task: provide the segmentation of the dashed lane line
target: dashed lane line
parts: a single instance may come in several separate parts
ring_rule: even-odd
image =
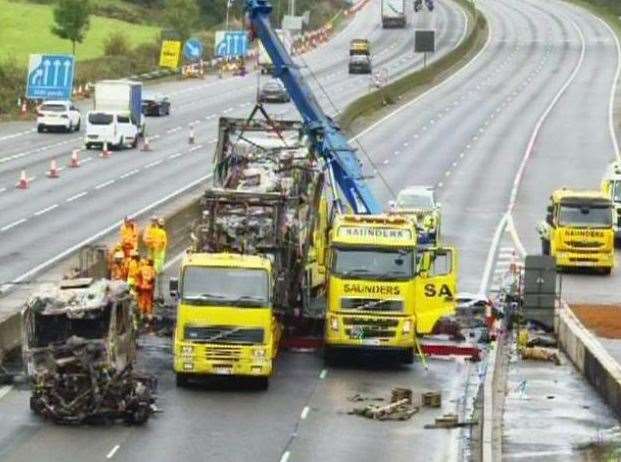
[[[164,161],[160,160],[158,160],[153,162],[152,162],[144,166],[143,169],[148,169],[158,165],[162,163]]]
[[[102,189],[113,184],[116,181],[114,180],[110,180],[95,186],[96,191],[97,190]]]
[[[66,199],[66,202],[72,202],[88,194],[89,193],[85,191],[80,193],[79,193]]]
[[[139,171],[138,169],[134,169],[124,174],[119,177],[121,179],[125,179],[138,173],[139,173]]]
[[[107,459],[109,459],[113,458],[116,453],[120,447],[121,446],[117,444],[110,450],[106,456]]]
[[[33,214],[35,216],[40,216],[45,214],[55,209],[60,205],[56,204],[53,204],[53,205],[38,211]]]
[[[26,217],[21,219],[14,222],[4,226],[5,227],[0,228],[0,231],[3,232],[11,229],[17,226],[26,222],[27,221]]]

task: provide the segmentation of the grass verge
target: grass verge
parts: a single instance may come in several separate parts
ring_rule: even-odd
[[[7,0],[0,0],[0,56],[13,59],[20,65],[26,64],[30,53],[71,53],[71,42],[59,38],[52,33],[50,28],[53,23],[53,7],[49,5],[14,3]],[[115,32],[123,32],[127,37],[131,45],[135,46],[142,43],[153,42],[160,31],[158,27],[140,25],[114,19],[92,16],[90,28],[83,43],[77,44],[76,51],[78,60],[85,60],[101,57],[104,53],[104,39]]]
[[[394,110],[400,102],[404,102],[412,99],[432,87],[437,85],[461,68],[483,47],[488,35],[488,27],[485,18],[466,0],[456,0],[465,10],[469,18],[469,28],[465,38],[456,48],[444,56],[433,62],[426,67],[402,77],[379,90],[375,90],[351,103],[337,118],[341,128],[349,134],[355,133],[385,113]]]

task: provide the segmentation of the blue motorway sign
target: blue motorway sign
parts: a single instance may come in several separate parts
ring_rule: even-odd
[[[246,31],[217,31],[215,35],[215,53],[217,57],[236,58],[246,56],[248,51],[248,41]]]
[[[32,54],[30,57],[27,81],[27,88],[26,97],[30,99],[44,99],[42,100],[57,99],[66,100],[70,99],[72,94],[74,71],[75,63],[73,55],[50,54]]]
[[[185,42],[183,50],[184,57],[188,60],[192,61],[196,61],[202,58],[204,49],[202,42],[197,38],[190,38]]]

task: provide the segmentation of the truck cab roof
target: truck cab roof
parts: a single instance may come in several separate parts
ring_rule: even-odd
[[[265,256],[241,254],[229,253],[221,252],[223,253],[186,253],[181,266],[229,267],[239,267],[259,269],[270,271],[272,267],[272,262]]]
[[[555,203],[561,202],[582,201],[599,201],[610,202],[610,200],[606,194],[598,190],[572,190],[565,188],[554,191],[549,199]]]

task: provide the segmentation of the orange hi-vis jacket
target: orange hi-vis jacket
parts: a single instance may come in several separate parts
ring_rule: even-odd
[[[139,269],[137,281],[137,285],[138,289],[143,290],[150,290],[154,288],[156,275],[155,271],[152,265],[146,264],[142,264]]]
[[[121,236],[121,242],[123,247],[130,246],[134,249],[138,249],[138,241],[139,231],[137,225],[133,223],[128,223],[130,224],[122,223],[120,232]]]

